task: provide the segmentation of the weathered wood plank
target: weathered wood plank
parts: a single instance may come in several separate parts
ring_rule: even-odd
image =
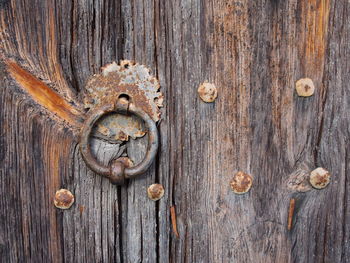
[[[349,249],[347,234],[348,201],[346,174],[348,130],[347,105],[349,89],[346,84],[349,73],[345,62],[348,52],[343,43],[347,43],[348,31],[346,13],[349,7],[345,2],[336,4],[329,1],[222,1],[216,2],[182,1],[169,4],[169,26],[177,36],[169,36],[172,66],[171,85],[167,85],[167,92],[172,94],[168,118],[172,136],[170,146],[171,178],[175,181],[174,194],[177,208],[180,239],[172,248],[172,257],[175,261],[210,262],[346,262]],[[333,183],[326,189],[297,195],[285,188],[288,176],[302,166],[310,170],[322,165],[333,173]],[[236,170],[243,170],[253,175],[255,179],[251,192],[244,196],[236,196],[229,190],[229,181]],[[196,87],[207,78],[218,86],[219,96],[214,105],[203,104],[196,96]],[[307,99],[297,98],[294,89],[295,81],[305,76],[313,78],[317,89],[315,96]],[[298,199],[294,226],[291,232],[287,231],[288,204],[291,197]],[[330,75],[337,76],[337,83],[330,81]],[[328,128],[324,127],[326,117],[329,123]],[[331,74],[329,65],[334,68]]]
[[[38,262],[271,262],[350,262],[349,232],[350,204],[348,172],[349,154],[349,78],[350,40],[349,3],[345,1],[313,0],[205,1],[194,0],[164,1],[153,0],[137,1],[81,1],[33,1],[13,0],[0,2],[1,56],[13,59],[46,85],[57,92],[69,103],[79,106],[79,93],[90,75],[97,72],[102,65],[118,59],[131,59],[148,66],[159,79],[165,96],[165,107],[160,125],[161,147],[157,161],[147,175],[122,187],[116,187],[87,169],[77,148],[77,136],[63,124],[47,115],[6,72],[6,67],[1,64],[0,113],[0,153],[1,211],[0,242],[1,259],[11,262],[33,261]],[[311,170],[321,165],[332,173],[332,182],[326,189],[298,193],[287,188],[287,182],[297,169]],[[254,176],[253,187],[247,195],[237,196],[229,189],[229,181],[237,170],[242,170]],[[58,211],[52,204],[53,194],[62,187],[72,190],[76,198],[76,204],[68,211]],[[197,95],[197,86],[206,80],[216,84],[220,95],[214,104],[204,104]],[[310,77],[316,85],[316,94],[309,98],[299,98],[294,91],[295,81],[303,77]],[[97,141],[93,145],[99,158],[107,163],[119,146]],[[163,183],[166,193],[157,204],[147,199],[146,187],[153,182]],[[146,145],[145,138],[127,143],[128,155],[136,162],[141,159]],[[295,198],[296,206],[292,228],[287,230],[289,198]],[[169,209],[175,204],[179,238],[172,231]]]
[[[7,80],[2,77],[0,94],[2,111],[0,111],[1,127],[1,156],[0,161],[1,173],[1,228],[0,232],[1,248],[1,258],[3,262],[23,262],[28,261],[45,262],[62,261],[62,223],[58,211],[53,207],[52,203],[55,192],[61,185],[61,175],[69,172],[70,156],[72,149],[72,136],[71,132],[52,122],[43,120],[39,110],[23,96],[14,94],[13,90],[17,88]]]

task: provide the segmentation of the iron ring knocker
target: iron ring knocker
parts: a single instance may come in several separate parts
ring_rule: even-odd
[[[124,183],[126,178],[134,178],[137,176],[146,172],[151,165],[157,153],[159,141],[157,128],[155,123],[148,114],[134,104],[123,98],[119,98],[116,103],[112,102],[108,102],[91,111],[91,113],[84,122],[81,132],[80,143],[80,151],[85,162],[90,169],[96,173],[105,177],[109,178],[112,183],[120,185]],[[89,139],[93,126],[101,117],[109,113],[114,113],[112,112],[122,114],[131,113],[141,118],[145,123],[148,133],[148,142],[147,151],[142,161],[134,167],[125,167],[121,161],[114,160],[107,166],[100,164],[92,154],[89,143]]]

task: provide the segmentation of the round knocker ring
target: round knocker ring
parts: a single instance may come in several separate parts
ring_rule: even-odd
[[[148,114],[134,104],[122,98],[119,98],[116,103],[110,102],[104,104],[91,112],[91,113],[85,121],[82,128],[80,142],[80,150],[83,158],[88,167],[97,174],[107,177],[114,184],[123,184],[127,178],[134,178],[138,175],[143,174],[151,165],[157,153],[158,147],[158,131],[155,123]],[[118,113],[122,114],[131,113],[141,118],[145,123],[148,133],[148,145],[146,154],[142,161],[135,166],[126,168],[121,161],[114,160],[107,166],[100,164],[92,154],[89,143],[89,138],[94,124],[102,117],[109,113]]]

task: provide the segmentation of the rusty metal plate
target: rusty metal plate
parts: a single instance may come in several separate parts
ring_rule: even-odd
[[[112,100],[116,101],[119,96],[124,94],[129,96],[130,100],[138,107],[147,113],[155,122],[160,120],[161,113],[159,108],[163,106],[163,95],[159,90],[160,86],[158,80],[150,74],[150,70],[144,66],[127,60],[123,60],[118,64],[114,62],[103,67],[101,74],[94,74],[88,81],[84,93],[84,108],[89,109],[108,101]],[[111,114],[100,120],[97,124],[95,136],[111,141],[126,141],[131,137],[134,139],[145,135],[145,131],[144,126],[141,120],[134,116],[128,116],[117,114]]]

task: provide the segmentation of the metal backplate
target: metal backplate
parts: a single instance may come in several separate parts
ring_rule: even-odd
[[[91,109],[98,105],[100,105],[106,101],[115,100],[121,95],[127,95],[133,103],[147,113],[155,122],[159,121],[161,113],[159,108],[163,106],[163,95],[159,90],[160,86],[158,80],[150,74],[150,70],[146,67],[132,62],[128,60],[122,60],[119,65],[114,62],[103,67],[101,74],[95,74],[89,79],[85,88],[83,101],[86,109]],[[134,139],[145,135],[145,130],[141,120],[134,116],[129,116],[112,114],[105,117],[98,122],[95,129],[95,136],[105,139],[112,142],[127,141],[130,135]]]

